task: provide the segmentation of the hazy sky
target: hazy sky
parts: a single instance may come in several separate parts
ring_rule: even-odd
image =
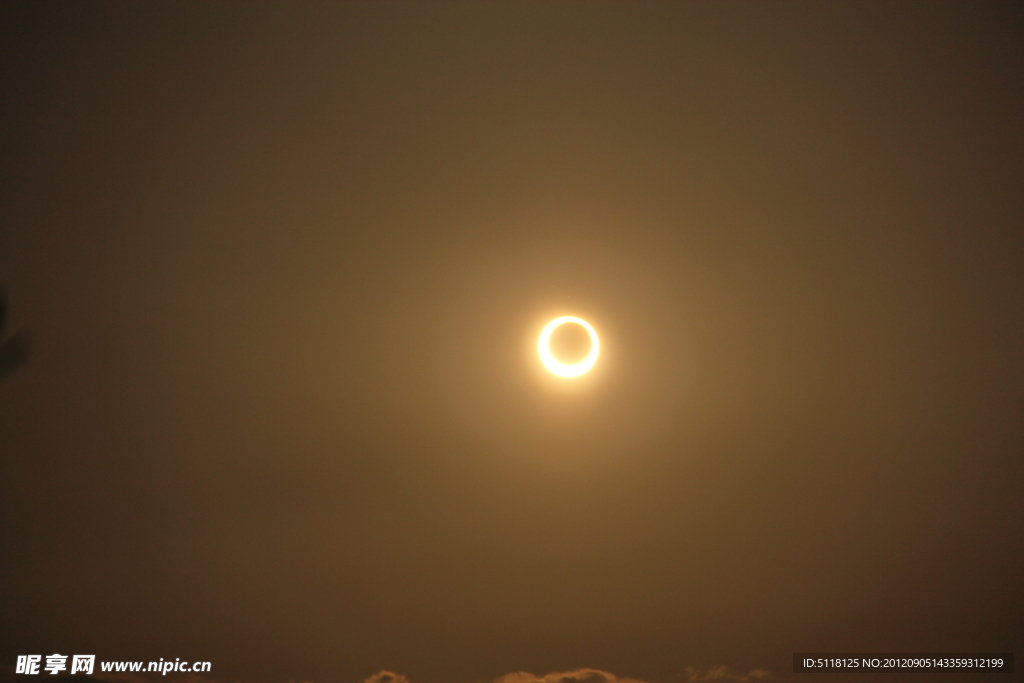
[[[653,683],[680,683],[717,665],[811,683],[815,676],[790,674],[793,652],[1024,652],[1024,9],[1021,3],[512,3],[2,3],[0,7],[0,279],[9,300],[8,330],[32,334],[33,358],[0,387],[0,666],[12,667],[18,654],[95,653],[99,659],[209,659],[217,681],[356,683],[385,668],[418,683],[473,683],[524,670],[538,675],[587,667]],[[587,318],[603,338],[596,369],[570,386],[543,375],[532,346],[542,324],[562,313]]]

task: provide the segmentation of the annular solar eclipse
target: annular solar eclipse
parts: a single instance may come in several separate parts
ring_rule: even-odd
[[[577,377],[586,373],[595,365],[600,352],[600,344],[598,336],[593,327],[586,321],[580,318],[571,316],[562,316],[548,322],[542,330],[539,336],[537,346],[538,354],[542,363],[547,370],[555,375],[566,378]],[[550,346],[550,339],[555,330],[564,324],[573,324],[581,326],[588,333],[590,340],[590,349],[586,356],[577,363],[569,364],[559,361],[552,352]]]

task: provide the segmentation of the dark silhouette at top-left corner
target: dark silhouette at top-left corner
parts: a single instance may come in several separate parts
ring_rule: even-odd
[[[5,339],[5,334],[7,307],[5,293],[0,287],[0,381],[5,380],[21,366],[27,362],[31,349],[31,340],[28,334],[22,331],[14,334],[9,338]]]

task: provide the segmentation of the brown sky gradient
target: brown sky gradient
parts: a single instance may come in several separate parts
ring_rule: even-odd
[[[6,3],[0,6],[0,278],[9,299],[9,331],[28,330],[35,342],[31,361],[0,385],[0,665],[23,653],[90,652],[105,660],[173,657],[213,661],[215,680],[359,682],[378,670],[396,671],[414,683],[473,683],[515,672],[598,670],[654,683],[681,683],[716,666],[788,679],[793,651],[1021,651],[1024,640],[1024,414],[1024,14],[1020,3]],[[531,347],[542,324],[559,313],[583,316],[601,332],[604,352],[594,372],[569,388],[542,374]]]

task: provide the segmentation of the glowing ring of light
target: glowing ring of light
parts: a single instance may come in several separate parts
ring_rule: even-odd
[[[588,322],[577,317],[569,316],[564,316],[555,319],[546,324],[540,334],[537,347],[540,358],[546,369],[556,375],[569,378],[584,374],[594,366],[600,351],[600,343],[596,331]],[[583,327],[589,335],[591,343],[590,349],[586,357],[581,361],[575,364],[564,364],[557,360],[551,352],[549,344],[551,336],[555,329],[566,323],[574,323]]]

